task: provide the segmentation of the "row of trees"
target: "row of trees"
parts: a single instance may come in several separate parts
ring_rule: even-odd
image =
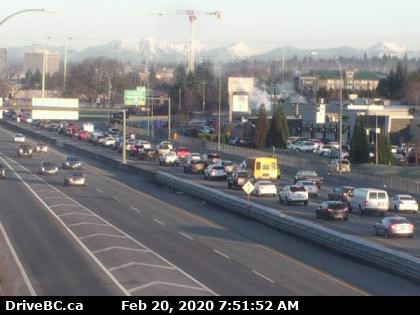
[[[356,164],[367,163],[371,161],[369,154],[370,153],[368,140],[367,139],[365,117],[358,117],[355,124],[352,137],[351,144],[350,158],[352,163]],[[378,164],[389,164],[393,162],[393,157],[391,151],[391,143],[388,135],[385,135],[385,133],[381,133],[378,137],[378,148],[377,152],[378,156]]]
[[[273,146],[279,148],[286,148],[287,142],[289,136],[287,120],[284,114],[282,107],[278,106],[274,112],[271,121],[269,122],[266,108],[263,103],[258,110],[258,116],[255,125],[254,135],[253,139],[253,143],[255,147],[260,148],[268,146],[269,147]]]

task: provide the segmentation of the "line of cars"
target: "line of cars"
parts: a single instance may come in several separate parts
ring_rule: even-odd
[[[280,175],[277,160],[271,160],[267,158],[248,158],[239,165],[235,165],[229,161],[222,161],[219,154],[201,154],[191,152],[188,148],[180,147],[174,149],[171,142],[161,142],[155,149],[146,141],[136,139],[129,135],[126,149],[131,156],[144,160],[158,160],[160,166],[168,165],[177,166],[182,164],[184,173],[201,173],[205,179],[225,179],[229,188],[240,188],[248,181],[252,181],[255,187],[254,194],[258,196],[278,196],[280,203],[301,203],[308,206],[309,197],[318,197],[323,180],[316,172],[305,170],[299,171],[294,178],[294,185],[285,185],[279,190],[274,182]],[[330,192],[327,200],[321,202],[320,206],[315,209],[316,218],[347,220],[350,212],[356,210],[362,215],[374,209],[375,199],[381,207],[379,213],[383,215],[390,206],[390,202],[382,201],[383,197],[382,192],[363,196],[370,197],[357,205],[355,200],[360,200],[364,197],[358,195],[362,188],[358,188],[355,193],[347,192],[347,200],[342,199],[338,200],[333,194],[339,195],[339,191]],[[115,145],[111,147],[117,150],[122,149],[120,143],[121,139],[117,133]],[[393,233],[389,230],[387,235],[403,235],[404,229]],[[339,160],[335,160],[332,167],[337,170]],[[380,235],[381,231],[377,232],[375,224],[375,234]],[[400,210],[400,202],[396,208]],[[414,225],[412,229],[412,236],[414,233]],[[401,206],[402,211],[406,205]]]

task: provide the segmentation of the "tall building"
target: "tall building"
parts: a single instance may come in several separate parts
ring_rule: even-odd
[[[4,48],[0,48],[0,77],[4,77],[6,75],[7,69],[7,50]]]
[[[30,71],[34,74],[38,69],[42,74],[43,62],[43,50],[39,50],[29,53],[25,53],[24,58],[24,72]],[[52,53],[46,50],[46,73],[51,75],[59,71],[60,67],[60,55],[57,53]]]

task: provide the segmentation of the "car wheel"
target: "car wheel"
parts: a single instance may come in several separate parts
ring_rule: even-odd
[[[231,189],[232,187],[232,185],[229,181],[228,183],[228,188]]]
[[[377,236],[379,236],[379,233],[376,227],[374,227],[376,237]]]
[[[289,205],[290,205],[290,202],[286,196],[286,204]]]
[[[308,201],[305,201],[304,204],[306,207],[308,205]]]
[[[387,229],[385,230],[385,234],[384,234],[386,239],[389,239],[390,237],[390,235]]]
[[[344,219],[344,221],[348,221],[348,216],[345,216]]]
[[[320,215],[318,211],[316,211],[315,214],[316,218],[319,219],[320,219]]]
[[[394,211],[397,212],[398,210],[396,204],[394,207]]]

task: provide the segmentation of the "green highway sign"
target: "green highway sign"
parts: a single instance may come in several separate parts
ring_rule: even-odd
[[[145,106],[146,102],[146,88],[144,87],[137,87],[136,90],[125,90],[124,93],[124,105],[127,106]]]

